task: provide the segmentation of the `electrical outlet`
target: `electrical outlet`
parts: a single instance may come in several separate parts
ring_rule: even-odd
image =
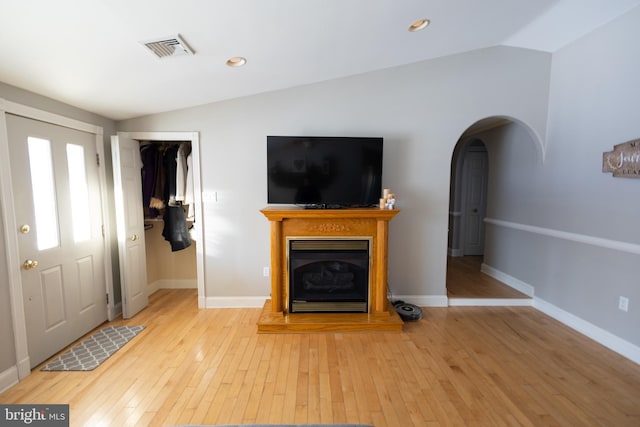
[[[623,311],[627,312],[628,310],[629,300],[627,297],[621,296],[619,298],[619,303],[618,308]]]
[[[263,267],[263,276],[265,277],[269,277],[270,273],[270,271],[269,267]]]

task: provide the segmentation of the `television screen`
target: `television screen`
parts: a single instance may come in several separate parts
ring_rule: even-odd
[[[383,139],[366,137],[317,137],[295,136],[267,136],[268,196],[268,203],[277,204],[295,204],[307,207],[335,208],[344,207],[361,207],[378,206],[382,185],[382,165]]]

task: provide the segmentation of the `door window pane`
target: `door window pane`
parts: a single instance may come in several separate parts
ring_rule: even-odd
[[[59,246],[59,238],[54,179],[50,141],[43,139],[32,137],[28,137],[28,148],[34,209],[35,215],[37,244],[38,250],[43,250]]]
[[[74,239],[76,243],[90,240],[91,236],[89,197],[85,163],[84,148],[83,146],[71,144],[66,145],[70,192]]]

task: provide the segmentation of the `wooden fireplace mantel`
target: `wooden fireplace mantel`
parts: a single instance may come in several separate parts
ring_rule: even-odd
[[[400,211],[374,208],[348,209],[306,209],[299,207],[267,207],[260,211],[270,222],[271,262],[271,299],[266,301],[258,326],[260,332],[327,330],[351,331],[364,330],[400,330],[403,323],[387,299],[388,222]],[[371,263],[369,285],[369,313],[288,313],[288,297],[287,242],[289,238],[321,239],[332,238],[367,238],[372,240],[370,251]]]

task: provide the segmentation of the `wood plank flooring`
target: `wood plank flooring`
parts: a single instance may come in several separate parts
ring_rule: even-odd
[[[187,424],[280,423],[368,423],[377,427],[466,425],[479,426],[521,425],[528,426],[640,426],[640,366],[597,344],[530,307],[469,307],[425,308],[422,320],[406,323],[402,332],[258,334],[255,326],[262,309],[197,309],[196,290],[160,290],[150,297],[150,306],[133,319],[114,321],[114,325],[145,325],[146,329],[93,372],[43,372],[36,369],[29,377],[0,395],[0,403],[69,403],[72,426],[165,426]]]
[[[462,257],[448,257],[447,270],[447,293],[449,298],[465,298],[504,299],[509,298],[514,299],[529,298],[528,296],[481,272],[482,256],[464,256]]]

